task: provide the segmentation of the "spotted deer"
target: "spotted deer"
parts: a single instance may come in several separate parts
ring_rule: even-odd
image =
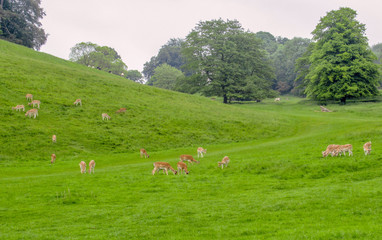
[[[335,144],[331,144],[327,146],[326,150],[322,152],[322,156],[325,157],[327,157],[330,153],[333,157],[333,155],[336,151],[336,149],[340,146]]]
[[[94,160],[91,160],[89,163],[89,174],[91,174],[92,170],[94,175],[95,164],[96,165]]]
[[[16,107],[12,107],[12,110],[14,110],[18,111],[23,110],[24,113],[25,109],[24,105],[17,105]]]
[[[51,164],[55,163],[56,157],[57,156],[53,153],[52,155],[51,153],[51,163],[50,161]]]
[[[365,155],[369,155],[371,151],[371,141],[367,142],[363,145],[363,147]]]
[[[344,155],[345,156],[346,156],[346,152],[348,152],[350,157],[351,156],[354,154],[352,152],[353,148],[351,144],[348,144],[344,145],[340,145],[338,150],[340,153],[340,157],[342,152]]]
[[[52,135],[52,142],[55,143],[56,143],[56,135]]]
[[[280,101],[281,101],[281,98],[275,98],[274,100],[275,102]]]
[[[198,159],[200,155],[203,159],[203,156],[204,158],[203,153],[206,154],[207,151],[208,150],[201,147],[200,146],[197,150]]]
[[[118,114],[118,113],[122,113],[126,112],[126,108],[121,108],[115,112]]]
[[[26,94],[26,98],[28,102],[29,101],[33,100],[33,95],[31,94]]]
[[[82,102],[81,99],[76,99],[74,103],[73,104],[77,106],[78,106],[78,103],[81,107],[82,106]]]
[[[105,119],[109,120],[112,118],[106,113],[102,113],[102,120],[106,120]]]
[[[149,158],[150,157],[146,150],[142,148],[141,150],[140,148],[140,153],[141,159],[144,155],[145,158]]]
[[[35,119],[38,115],[38,110],[36,109],[31,109],[27,111],[25,115],[25,116],[29,116],[31,119],[32,115]]]
[[[39,109],[40,107],[41,102],[38,100],[34,100],[29,103],[28,104],[29,106],[33,105],[34,108],[36,104],[37,105]]]
[[[187,169],[187,165],[183,162],[181,161],[177,163],[177,169],[180,174],[182,174],[184,172],[185,174],[189,174],[188,170]]]
[[[155,173],[161,171],[159,170],[163,170],[166,174],[167,176],[168,174],[168,170],[171,170],[174,174],[175,176],[177,173],[177,171],[173,169],[169,163],[165,162],[155,162],[153,163],[154,169],[152,171],[152,175],[155,175]]]
[[[180,157],[180,161],[188,161],[188,162],[193,164],[194,162],[196,163],[200,163],[200,162],[196,160],[190,155],[181,155]]]
[[[79,163],[81,174],[85,173],[86,175],[86,163],[83,161],[82,161]]]
[[[222,166],[221,167],[223,170],[224,164],[227,168],[229,161],[230,163],[230,160],[228,156],[225,156],[220,163],[219,161],[218,163],[218,167]]]

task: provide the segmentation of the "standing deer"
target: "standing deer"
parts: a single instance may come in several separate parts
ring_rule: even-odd
[[[16,107],[12,107],[12,110],[20,111],[22,109],[24,113],[25,109],[24,105],[17,105]]]
[[[57,156],[53,153],[51,156],[51,163],[50,161],[51,164],[55,163],[56,157]]]
[[[25,116],[29,116],[31,119],[32,116],[32,114],[35,119],[38,115],[38,110],[36,109],[31,109],[27,111],[25,115]]]
[[[52,135],[52,142],[55,143],[56,143],[56,135]]]
[[[105,119],[109,120],[112,118],[106,113],[102,113],[102,120],[106,120]]]
[[[168,170],[171,170],[174,174],[175,176],[177,173],[177,171],[173,169],[169,163],[165,162],[154,162],[153,165],[154,165],[154,169],[152,171],[152,175],[156,175],[154,174],[160,170],[163,170],[166,174],[167,176],[168,174]]]
[[[78,103],[81,107],[82,105],[81,99],[76,99],[74,103],[73,104],[77,106],[78,106]]]
[[[85,173],[86,175],[86,163],[83,161],[82,161],[79,163],[81,174]]]
[[[93,173],[94,175],[94,171],[95,165],[96,165],[94,160],[91,160],[89,163],[89,173],[90,175],[93,169]]]
[[[223,170],[224,164],[227,168],[229,161],[230,163],[230,160],[228,156],[225,156],[220,163],[219,161],[218,163],[218,167],[222,166],[221,167]]]
[[[146,150],[142,148],[141,150],[140,148],[140,154],[141,158],[142,158],[144,154],[145,158],[149,158],[150,157]]]
[[[126,112],[126,108],[121,108],[115,112],[118,114],[118,113],[122,113]]]
[[[28,104],[30,107],[32,104],[34,108],[36,104],[38,107],[38,109],[41,103],[39,100],[34,100],[29,103]]]
[[[181,161],[177,163],[177,169],[180,174],[182,174],[184,172],[185,174],[189,174],[188,170],[187,169],[187,165],[183,162]]]
[[[194,162],[199,163],[201,162],[195,160],[191,155],[181,155],[180,157],[180,161],[188,161],[188,162],[193,164]]]
[[[26,94],[26,97],[27,101],[31,100],[29,101],[33,100],[33,95],[31,94]]]
[[[371,151],[371,141],[367,142],[363,145],[363,147],[365,155],[369,155]]]
[[[203,159],[203,156],[204,158],[203,153],[206,154],[207,151],[208,150],[201,147],[200,146],[197,150],[198,159],[200,155]]]

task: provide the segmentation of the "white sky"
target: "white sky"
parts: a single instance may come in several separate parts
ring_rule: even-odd
[[[210,20],[219,18],[239,21],[244,29],[254,32],[263,31],[269,32],[273,35],[290,38],[297,37],[312,38],[311,33],[315,28],[321,17],[331,10],[337,10],[341,7],[350,7],[358,12],[357,20],[366,25],[366,35],[371,45],[382,42],[381,18],[382,0],[106,0],[42,0],[41,6],[47,14],[42,21],[45,32],[49,34],[47,42],[40,50],[61,58],[68,59],[71,47],[80,42],[90,42],[114,48],[119,54],[127,65],[129,70],[143,70],[143,64],[158,53],[160,47],[172,38],[184,38],[196,25],[200,21]]]

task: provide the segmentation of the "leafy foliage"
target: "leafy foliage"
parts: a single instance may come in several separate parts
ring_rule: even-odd
[[[179,70],[165,63],[161,65],[155,69],[154,74],[151,78],[147,83],[148,85],[152,85],[157,87],[166,89],[170,90],[174,90],[177,80],[185,76],[184,75],[180,70]]]
[[[126,79],[127,78],[133,81],[142,83],[143,77],[141,73],[137,70],[128,70],[126,75]]]
[[[43,10],[40,6],[42,0],[0,0],[0,38],[12,42],[23,45],[27,47],[39,50],[41,46],[45,43],[47,39],[47,35],[41,27],[40,19],[41,19],[45,16],[45,12]]]

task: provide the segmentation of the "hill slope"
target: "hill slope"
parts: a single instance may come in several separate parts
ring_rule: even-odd
[[[0,41],[0,91],[0,110],[2,117],[0,132],[1,146],[0,160],[47,160],[53,152],[62,159],[87,155],[91,156],[101,153],[117,153],[137,151],[142,147],[152,151],[182,147],[242,141],[271,137],[277,134],[288,135],[296,129],[287,128],[289,122],[274,113],[247,110],[225,105],[203,97],[187,95],[138,84],[123,78],[67,61],[4,41]],[[26,110],[30,109],[25,98],[26,93],[32,93],[34,98],[41,101],[38,119],[29,119],[22,113],[14,111],[12,107],[21,104],[26,105]],[[78,98],[82,98],[83,107],[77,107],[72,104]],[[111,116],[111,121],[102,121],[101,116],[105,112]],[[114,112],[122,107],[127,108],[127,112],[119,115]],[[57,135],[57,144],[51,144],[51,138],[53,134]]]

